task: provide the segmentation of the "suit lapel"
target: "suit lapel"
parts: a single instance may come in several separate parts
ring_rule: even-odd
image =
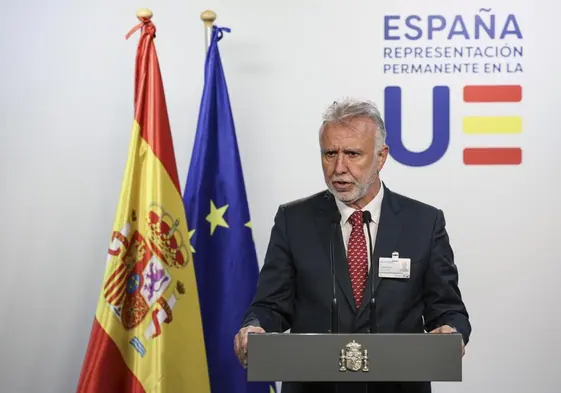
[[[371,290],[373,276],[375,281],[376,298],[379,296],[379,288],[382,283],[382,279],[378,275],[378,266],[380,257],[391,257],[392,253],[397,250],[395,248],[402,230],[402,223],[399,214],[399,206],[396,199],[393,195],[390,190],[383,185],[384,189],[384,196],[382,204],[376,239],[373,239],[374,245],[374,252],[372,257],[371,268],[367,282],[367,286],[363,300],[359,309],[357,317],[367,308],[372,295]]]
[[[325,195],[325,199],[319,204],[319,208],[315,217],[315,222],[321,244],[329,264],[330,258],[330,240],[334,235],[334,267],[336,279],[340,290],[344,294],[347,301],[353,312],[356,312],[352,291],[351,283],[342,235],[341,228],[339,222],[334,232],[334,226],[332,222],[332,218],[338,211],[333,195],[327,191]]]

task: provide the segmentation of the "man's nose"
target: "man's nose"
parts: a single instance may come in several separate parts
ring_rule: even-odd
[[[346,158],[344,154],[340,154],[337,156],[335,170],[336,174],[339,174],[346,173],[348,168],[347,167]]]

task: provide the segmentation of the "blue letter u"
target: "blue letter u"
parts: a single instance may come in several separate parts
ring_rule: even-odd
[[[442,158],[448,148],[450,137],[450,94],[448,86],[437,86],[433,88],[433,104],[432,113],[433,117],[432,138],[431,145],[425,150],[421,152],[413,152],[408,150],[403,144],[402,131],[402,115],[401,88],[396,86],[389,86],[385,88],[385,120],[387,131],[387,142],[390,154],[395,160],[405,165],[418,167],[432,164]]]

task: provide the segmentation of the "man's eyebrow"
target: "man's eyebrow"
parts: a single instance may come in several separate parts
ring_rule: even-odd
[[[347,148],[342,150],[345,153],[361,153],[363,150],[360,148]],[[322,148],[321,151],[322,153],[335,152],[339,151],[339,149],[335,148]]]

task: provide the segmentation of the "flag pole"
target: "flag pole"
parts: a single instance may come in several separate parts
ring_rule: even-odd
[[[204,24],[205,32],[205,55],[208,50],[210,43],[212,35],[212,30],[214,22],[216,19],[216,14],[214,11],[210,10],[206,10],[202,12],[200,17]]]

